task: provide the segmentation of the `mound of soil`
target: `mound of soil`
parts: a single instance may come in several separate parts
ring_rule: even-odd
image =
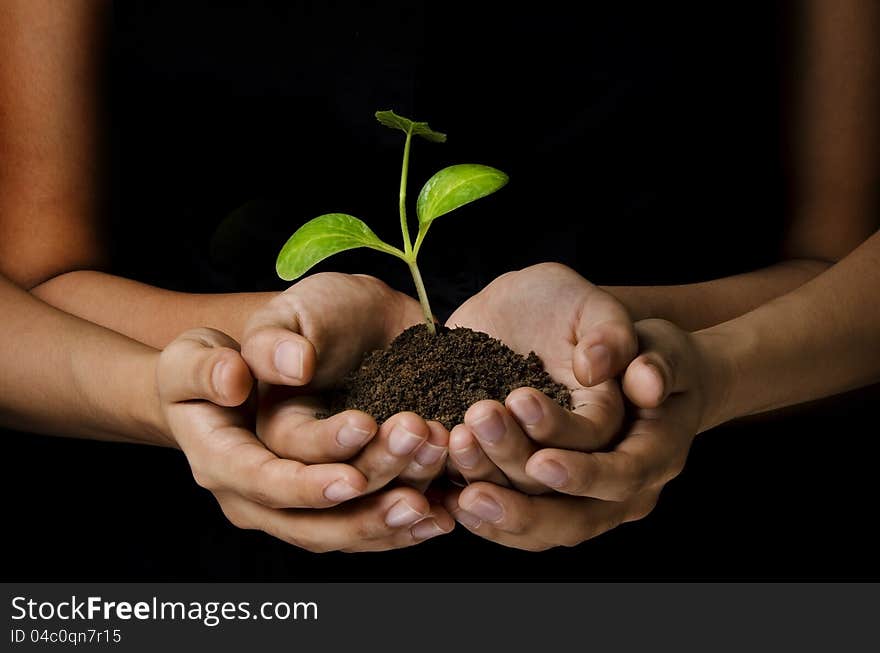
[[[525,386],[537,388],[565,408],[570,408],[570,393],[566,387],[552,380],[545,370],[539,357],[533,352],[524,357],[489,335],[466,328],[451,329],[438,325],[436,335],[431,335],[424,324],[407,328],[387,348],[366,354],[361,365],[344,379],[342,386],[331,396],[331,414],[350,409],[361,410],[373,416],[379,424],[398,412],[413,411],[426,419],[440,421],[448,430],[463,422],[466,410],[475,402],[486,399],[502,401],[514,389]]]

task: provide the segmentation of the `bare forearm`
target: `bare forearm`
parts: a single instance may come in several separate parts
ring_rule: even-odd
[[[701,283],[671,286],[612,286],[603,288],[622,302],[629,310],[634,320],[657,318],[669,320],[684,329],[694,331],[730,320],[798,287],[815,277],[829,267],[829,263],[805,259],[788,261],[756,271]]]
[[[0,324],[0,338],[4,344],[0,352],[0,423],[13,428],[68,436],[165,444],[169,442],[159,407],[155,371],[158,354],[156,350],[109,330],[67,314],[42,302],[0,276],[0,302],[4,316]]]
[[[720,389],[714,393],[710,422],[716,424],[741,416],[811,400],[880,381],[880,235],[879,231],[843,260],[805,285],[740,317],[700,332],[696,335]]]
[[[185,330],[203,326],[219,329],[239,341],[245,323],[252,312],[273,297],[276,293],[194,294],[169,291],[119,277],[92,271],[77,271],[60,275],[34,288],[31,292],[42,300],[64,311],[126,335],[154,347],[161,348]]]

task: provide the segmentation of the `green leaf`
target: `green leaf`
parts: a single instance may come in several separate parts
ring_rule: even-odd
[[[396,114],[393,111],[387,110],[385,111],[376,111],[375,116],[380,123],[387,127],[399,129],[406,133],[412,130],[412,133],[433,142],[445,142],[447,138],[446,134],[435,131],[430,128],[427,122],[416,122]]]
[[[280,278],[290,281],[298,278],[316,264],[334,254],[348,250],[363,247],[371,248],[397,256],[404,255],[398,249],[383,242],[363,221],[350,215],[337,213],[323,215],[313,219],[301,226],[290,238],[281,249],[276,262],[276,270]]]
[[[508,176],[499,170],[479,164],[461,164],[448,167],[439,171],[424,184],[417,201],[417,213],[421,231],[425,231],[433,220],[462,206],[497,191],[508,182]]]

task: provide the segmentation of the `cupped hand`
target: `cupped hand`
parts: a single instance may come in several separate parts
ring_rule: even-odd
[[[595,451],[607,447],[620,430],[624,412],[619,386],[613,377],[621,372],[636,354],[637,340],[628,311],[617,299],[590,283],[566,266],[547,262],[501,276],[455,311],[446,324],[451,327],[462,326],[489,333],[520,353],[537,352],[550,376],[570,389],[573,410],[564,409],[534,388],[522,388],[512,391],[503,403],[485,400],[473,405],[465,415],[464,424],[454,427],[450,440],[450,459],[467,481],[486,480],[532,493],[546,492],[552,480],[544,468],[526,469],[525,462],[542,447],[550,446],[579,451]]]
[[[275,455],[253,432],[253,407],[248,400],[254,381],[234,339],[211,329],[193,329],[169,344],[158,359],[157,380],[162,411],[175,444],[185,452],[196,482],[213,493],[227,518],[238,528],[257,529],[311,551],[345,550],[349,551],[380,550],[407,546],[451,530],[454,524],[443,507],[431,506],[423,495],[413,488],[400,487],[341,504],[352,497],[361,497],[370,491],[371,478],[352,465],[337,463],[307,464]],[[415,431],[423,428],[419,444],[436,436],[432,426],[403,416],[397,425]]]
[[[397,478],[422,490],[444,467],[449,435],[439,422],[427,422],[412,412],[394,415],[379,428],[371,415],[353,409],[325,418],[320,417],[325,411],[319,393],[337,385],[347,373],[358,366],[366,352],[386,347],[402,330],[423,320],[419,303],[371,276],[321,273],[299,281],[253,314],[245,328],[241,353],[261,384],[257,426],[257,433],[269,449],[283,457],[308,463],[348,461],[368,478],[367,493],[378,489]]]
[[[525,463],[525,472],[531,476],[553,478],[552,486],[561,494],[531,496],[482,480],[446,495],[445,504],[459,522],[475,534],[509,546],[531,550],[575,545],[627,522],[643,518],[652,510],[664,486],[682,471],[694,436],[707,425],[708,396],[718,396],[719,380],[709,371],[707,347],[695,337],[662,320],[646,320],[635,324],[642,351],[627,367],[623,377],[624,394],[634,404],[634,419],[612,451],[588,453],[548,447],[532,454]]]

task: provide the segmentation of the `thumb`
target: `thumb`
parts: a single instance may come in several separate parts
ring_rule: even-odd
[[[670,394],[683,391],[688,389],[688,358],[685,344],[686,334],[673,324],[662,320],[646,320],[635,324],[642,351],[628,366],[623,376],[622,387],[625,396],[637,406],[641,408],[655,408],[663,404]]]
[[[573,356],[573,372],[578,382],[587,387],[592,387],[620,374],[632,360],[638,351],[638,340],[630,317],[624,306],[614,297],[603,291],[598,291],[587,300],[581,311],[577,328],[577,342]]]
[[[248,399],[253,383],[251,373],[238,350],[238,344],[230,337],[219,331],[206,328],[200,328],[185,332],[166,347],[161,354],[157,372],[160,396],[166,402],[180,402],[194,400],[206,400],[221,406],[236,406]]]
[[[248,322],[242,341],[242,356],[256,377],[262,381],[276,385],[299,386],[307,384],[314,376],[317,360],[317,353],[312,343],[302,335],[298,315],[287,294],[282,293],[254,313]]]

